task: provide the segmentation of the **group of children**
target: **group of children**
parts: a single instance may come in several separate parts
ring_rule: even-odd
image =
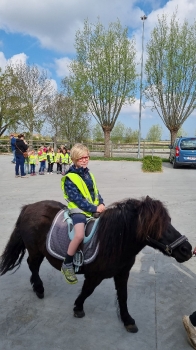
[[[36,165],[40,164],[39,165],[39,172],[38,170],[39,175],[45,175],[45,169],[47,170],[47,174],[53,174],[53,168],[55,163],[57,164],[56,173],[64,175],[65,173],[69,168],[72,162],[70,157],[69,152],[65,147],[62,147],[58,148],[57,153],[55,153],[53,148],[51,147],[46,148],[45,146],[41,146],[36,154],[35,150],[32,150],[28,152],[28,156],[25,160],[25,170],[26,174],[30,174],[31,176],[36,175]]]

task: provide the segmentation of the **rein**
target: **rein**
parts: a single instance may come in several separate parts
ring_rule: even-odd
[[[147,236],[146,240],[150,243],[151,243],[157,247],[161,248],[163,250],[167,253],[167,255],[171,256],[174,249],[178,247],[184,242],[188,240],[186,236],[184,235],[183,235],[177,239],[172,243],[168,245],[163,244],[148,236]]]

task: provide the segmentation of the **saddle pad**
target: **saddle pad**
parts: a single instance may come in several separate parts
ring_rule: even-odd
[[[46,246],[48,253],[52,256],[58,259],[63,260],[64,260],[69,244],[71,241],[68,235],[67,223],[64,219],[64,210],[60,210],[56,215],[52,223],[50,230],[47,235]],[[90,241],[86,242],[83,246],[84,264],[87,264],[92,262],[96,257],[98,253],[99,248],[99,244],[97,242],[97,234],[96,231]]]

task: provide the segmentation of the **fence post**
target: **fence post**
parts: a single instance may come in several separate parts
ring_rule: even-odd
[[[145,156],[145,139],[143,142],[143,159]]]
[[[113,155],[113,145],[111,140],[109,141],[110,145],[110,156],[112,159]]]

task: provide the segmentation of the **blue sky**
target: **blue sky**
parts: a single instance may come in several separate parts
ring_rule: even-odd
[[[136,40],[138,71],[140,73],[141,59],[141,50],[142,22],[140,18],[144,13],[149,17],[145,22],[144,55],[145,61],[145,45],[157,20],[157,15],[161,15],[163,12],[171,15],[178,6],[178,18],[183,21],[185,18],[192,24],[196,10],[196,0],[172,0],[168,1],[164,0],[146,0],[142,1],[126,0],[30,0],[0,0],[0,67],[3,69],[10,60],[13,62],[20,61],[38,65],[38,66],[47,70],[49,78],[53,80],[56,87],[60,86],[61,79],[65,77],[68,73],[68,66],[75,53],[74,48],[74,41],[76,30],[83,28],[84,19],[88,18],[91,23],[96,23],[98,16],[102,22],[106,27],[109,22],[116,21],[118,17],[122,25],[129,27],[130,33],[134,34]],[[153,125],[158,124],[163,127],[162,139],[169,139],[169,132],[162,122],[159,116],[148,108],[142,110],[142,121],[141,125],[142,137],[145,137],[149,129]],[[137,96],[135,104],[131,106],[125,106],[122,110],[118,120],[134,130],[138,130],[139,106],[139,96]],[[183,125],[183,129],[190,135],[195,134],[196,128],[196,113],[194,112]]]

